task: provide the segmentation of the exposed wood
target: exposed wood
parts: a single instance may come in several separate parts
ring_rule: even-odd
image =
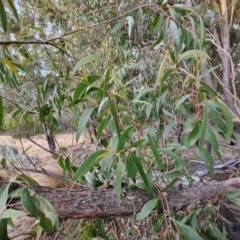
[[[149,201],[146,191],[142,190],[126,191],[123,190],[121,196],[120,205],[117,204],[116,199],[115,190],[113,189],[93,191],[82,191],[77,189],[71,190],[64,188],[55,188],[39,187],[33,187],[37,194],[49,200],[57,212],[60,219],[69,219],[98,218],[105,218],[123,216],[129,216],[139,212],[145,203]],[[159,198],[163,200],[163,203],[167,203],[172,210],[182,210],[201,201],[201,202],[205,202],[211,199],[217,199],[218,196],[225,194],[229,190],[240,188],[240,178],[235,178],[224,181],[218,182],[213,181],[206,184],[201,182],[194,186],[185,188],[181,187],[175,188],[169,192],[165,198],[155,189],[154,198]],[[13,185],[12,190],[18,186]],[[0,181],[0,185],[5,182]]]

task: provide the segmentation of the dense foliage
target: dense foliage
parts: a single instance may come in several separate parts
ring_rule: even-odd
[[[101,186],[107,187],[115,176],[113,185],[116,190],[116,198],[119,203],[122,189],[144,188],[151,199],[154,185],[161,182],[161,194],[169,191],[179,179],[185,177],[189,184],[192,180],[188,173],[189,165],[185,153],[191,149],[204,161],[211,175],[214,175],[213,157],[205,145],[206,139],[218,159],[222,158],[218,140],[220,132],[226,142],[233,138],[237,139],[233,132],[233,125],[240,115],[238,98],[239,86],[237,82],[239,42],[239,2],[233,0],[227,18],[218,1],[195,1],[193,6],[189,5],[190,1],[178,1],[170,6],[167,1],[76,1],[26,1],[0,0],[1,27],[0,56],[0,123],[3,131],[12,131],[23,136],[39,133],[43,127],[51,151],[55,151],[54,134],[60,131],[76,130],[76,142],[87,126],[95,135],[93,141],[97,150],[86,159],[80,167],[73,166],[69,156],[61,156],[58,160],[65,176],[70,177],[72,182],[86,181],[93,190]],[[170,212],[162,206],[160,199],[152,199],[145,205],[141,212],[136,215],[136,220],[141,221],[151,215],[155,231],[168,239],[205,239],[214,239],[217,235],[224,239],[225,231],[217,227],[211,219],[211,207],[206,206],[203,212],[196,208],[186,216]],[[46,200],[32,193],[30,188],[23,186],[14,197],[21,197],[22,203],[29,213],[39,218],[39,227],[46,229],[58,228],[58,220],[54,209]],[[12,217],[26,214],[24,212],[5,209],[8,197],[9,184],[0,189],[1,226],[4,230]],[[227,48],[224,43],[226,20],[230,42]],[[23,174],[20,179],[34,185],[34,182]],[[158,210],[158,214],[150,214],[156,206]],[[204,220],[198,225],[197,218]],[[46,209],[53,214],[46,215]]]

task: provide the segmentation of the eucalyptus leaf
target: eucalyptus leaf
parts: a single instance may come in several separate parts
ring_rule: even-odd
[[[95,108],[88,108],[90,109],[86,109],[81,116],[79,122],[78,121],[78,126],[76,134],[76,142],[78,142],[81,135],[85,128],[92,113],[94,109]]]
[[[91,62],[98,60],[102,58],[100,55],[90,55],[88,56],[87,56],[81,59],[75,66],[73,70],[73,74],[74,73],[78,70],[84,65]]]
[[[152,211],[156,206],[158,201],[160,200],[156,199],[153,199],[149,201],[143,206],[143,207],[141,211],[136,215],[136,221],[140,221],[146,218]]]

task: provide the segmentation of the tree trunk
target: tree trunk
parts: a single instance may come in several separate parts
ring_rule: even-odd
[[[71,190],[63,188],[34,187],[35,192],[49,201],[53,206],[57,212],[60,219],[74,219],[97,218],[104,218],[124,216],[129,216],[135,214],[141,210],[145,203],[146,203],[150,200],[145,190],[141,190],[127,191],[123,190],[120,197],[120,204],[118,205],[116,198],[115,189],[93,191]],[[169,191],[166,195],[161,193],[155,189],[153,198],[157,198],[161,199],[164,205],[168,205],[171,210],[175,210],[177,211],[185,209],[190,206],[197,204],[199,202],[206,202],[211,199],[217,199],[217,195],[222,195],[226,193],[230,190],[235,189],[240,187],[240,178],[235,178],[224,181],[218,182],[213,181],[207,183],[199,183],[193,186],[184,188],[175,188]],[[19,186],[11,184],[11,191],[16,189]],[[0,181],[0,185],[7,182]],[[15,207],[20,206],[17,203]]]
[[[231,67],[230,60],[231,56],[230,51],[230,27],[228,17],[228,8],[226,0],[221,0],[219,4],[217,1],[213,0],[212,3],[215,9],[217,10],[218,14],[220,30],[220,37],[214,25],[214,29],[213,32],[215,39],[216,43],[219,47],[217,49],[220,58],[222,63],[222,82],[224,86],[223,88],[223,92],[225,99],[226,103],[231,110],[235,115],[239,117],[240,115],[237,105],[234,100],[233,96],[228,93],[232,91],[234,86],[231,86],[231,77],[234,78],[234,76],[230,76],[231,74]],[[237,93],[233,93],[234,96]]]
[[[43,125],[46,138],[48,143],[49,149],[50,151],[55,152],[56,148],[54,137],[51,135],[50,134],[49,129],[45,120],[44,119]]]

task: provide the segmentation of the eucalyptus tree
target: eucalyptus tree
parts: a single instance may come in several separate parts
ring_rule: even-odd
[[[37,122],[44,125],[46,133],[49,137],[50,149],[54,150],[53,135],[60,121],[68,114],[76,121],[76,142],[91,119],[97,124],[95,140],[97,150],[78,167],[72,165],[69,157],[61,156],[58,160],[64,174],[64,180],[70,179],[71,183],[86,181],[92,189],[96,189],[100,186],[107,188],[113,186],[116,191],[116,200],[120,204],[122,188],[126,186],[127,189],[142,188],[146,190],[149,198],[153,197],[153,184],[161,181],[160,192],[168,192],[179,178],[188,176],[188,162],[184,158],[186,151],[193,148],[199,158],[203,159],[210,174],[214,176],[214,167],[213,158],[204,146],[205,138],[209,141],[217,157],[222,158],[216,134],[220,131],[226,140],[234,137],[232,115],[218,92],[205,82],[207,75],[214,74],[215,66],[211,66],[211,58],[207,52],[209,36],[205,38],[204,22],[199,13],[202,5],[190,6],[180,2],[175,4],[165,1],[158,2],[138,1],[85,1],[20,1],[13,2],[8,0],[8,5],[0,1],[1,7],[2,34],[0,43],[1,51],[0,77],[3,84],[14,89],[17,97],[12,102],[15,108],[12,113],[12,117],[18,117],[21,121],[25,117],[34,116],[38,118]],[[212,232],[206,231],[204,223],[198,226],[188,227],[195,221],[197,215],[189,214],[188,218],[171,213],[162,198],[149,201],[136,217],[140,221],[147,217],[154,208],[158,206],[158,214],[151,217],[156,230],[166,230],[166,235],[170,240],[180,235],[190,239],[202,239],[199,234],[208,239],[214,239],[216,233],[223,235],[215,225]],[[40,219],[39,226],[48,229],[58,227],[56,213],[47,201],[32,194],[30,189],[24,188],[21,193],[22,202],[29,213],[34,214]],[[228,65],[229,55],[221,47],[221,56],[224,63],[223,72],[226,99],[232,98],[238,101],[235,95],[229,94],[229,78]],[[7,202],[8,186],[0,190],[4,193],[4,201]],[[3,107],[1,103],[0,120],[3,121]],[[97,143],[102,140],[104,147],[100,150]],[[44,205],[52,216],[45,215]],[[221,13],[225,18],[225,9],[222,5]],[[110,131],[108,138],[104,136],[104,131]],[[2,92],[3,100],[9,100]],[[24,176],[23,179],[33,182]],[[154,177],[156,171],[158,180]]]

